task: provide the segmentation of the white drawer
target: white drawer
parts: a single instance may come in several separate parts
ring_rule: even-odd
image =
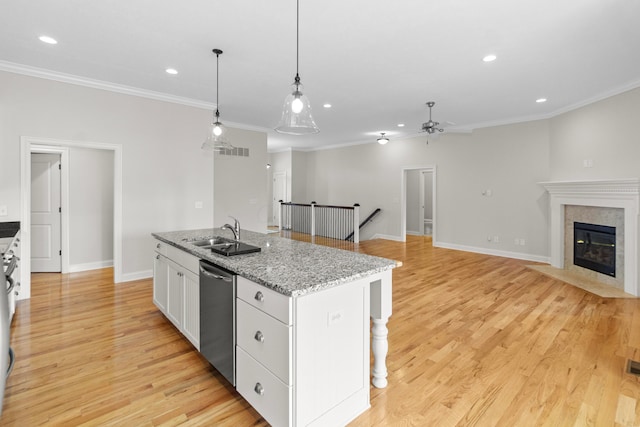
[[[237,287],[237,297],[288,325],[292,325],[291,318],[291,298],[255,283],[243,277],[238,276]]]
[[[291,406],[292,390],[240,348],[237,348],[236,362],[237,360],[236,389],[249,403],[254,408],[263,416],[268,423],[275,427],[292,425]]]
[[[171,260],[189,270],[197,275],[199,274],[199,258],[183,250],[156,239],[155,242],[155,251],[165,256]]]
[[[158,253],[162,255],[167,256],[167,252],[166,249],[169,245],[168,244],[157,239],[154,239],[154,250]]]
[[[290,366],[292,343],[291,337],[292,328],[248,304],[241,300],[237,300],[237,330],[236,334],[237,344],[239,346],[273,373],[287,385],[291,385],[291,364]]]

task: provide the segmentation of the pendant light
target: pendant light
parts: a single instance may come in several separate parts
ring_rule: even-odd
[[[388,143],[389,142],[389,138],[385,136],[385,133],[383,132],[381,132],[381,137],[377,139],[377,142],[382,145],[384,145]]]
[[[290,93],[285,100],[282,115],[279,124],[275,129],[278,133],[297,135],[301,135],[318,133],[319,129],[312,118],[310,101],[302,92],[302,86],[298,70],[299,60],[299,0],[296,0],[296,75]]]
[[[211,125],[210,125],[207,138],[202,145],[203,150],[221,151],[234,148],[228,141],[226,129],[220,121],[219,104],[219,56],[224,52],[219,49],[213,49],[213,52],[216,56],[216,108]]]

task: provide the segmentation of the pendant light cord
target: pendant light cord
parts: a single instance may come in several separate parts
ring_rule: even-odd
[[[218,120],[219,114],[219,55],[220,54],[216,53],[216,117]]]
[[[296,76],[295,78],[296,90],[300,84],[299,69],[299,0],[296,0],[296,5],[297,3],[296,10]]]

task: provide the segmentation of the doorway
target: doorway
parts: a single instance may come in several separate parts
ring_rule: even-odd
[[[112,202],[113,210],[113,255],[114,283],[122,282],[122,146],[118,144],[70,141],[31,137],[21,137],[21,209],[22,261],[20,266],[21,280],[21,291],[19,299],[26,299],[31,297],[31,255],[32,251],[31,242],[31,158],[32,152],[62,152],[62,164],[65,165],[65,155],[68,163],[68,150],[75,147],[89,149],[108,150],[113,153],[113,198]],[[65,220],[65,192],[69,191],[65,184],[65,170],[63,166],[62,173],[62,206],[63,214],[61,222],[62,236],[62,267],[64,273],[65,255],[69,253],[69,241],[65,226],[68,228],[68,215]]]
[[[436,166],[403,167],[401,179],[401,201],[400,205],[401,211],[401,241],[406,241],[406,234],[421,235],[431,235],[434,243],[436,242],[436,236],[437,232],[436,219],[437,214],[436,205]]]

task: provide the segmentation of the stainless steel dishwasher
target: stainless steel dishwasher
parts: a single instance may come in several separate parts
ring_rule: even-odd
[[[235,274],[211,263],[201,260],[200,265],[200,352],[229,382],[235,386],[235,313],[236,279]]]

